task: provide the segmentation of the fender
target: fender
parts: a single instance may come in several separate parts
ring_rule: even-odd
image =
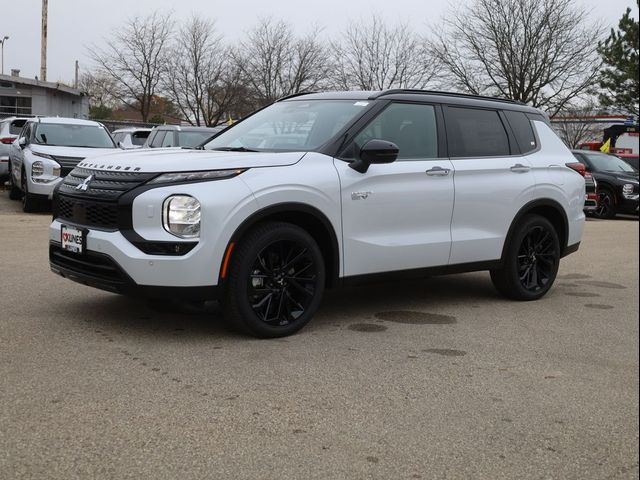
[[[516,214],[511,224],[504,242],[501,257],[501,263],[503,260],[508,246],[515,232],[515,227],[526,214],[530,213],[534,213],[541,208],[552,208],[558,215],[561,222],[561,229],[557,232],[560,240],[561,252],[561,257],[565,256],[568,252],[567,243],[569,227],[568,219],[565,211],[561,204],[554,200],[546,198],[547,199],[537,199],[527,203]],[[557,229],[558,226],[553,219],[549,219]]]
[[[242,222],[232,235],[227,244],[225,257],[232,254],[230,248],[231,244],[239,241],[250,228],[261,221],[270,220],[279,220],[297,225],[308,231],[317,241],[325,259],[327,270],[327,286],[332,287],[337,285],[340,269],[340,254],[338,238],[332,224],[323,212],[314,207],[307,204],[294,202],[286,202],[268,206],[253,213]],[[322,232],[314,232],[313,226],[321,226]],[[312,223],[311,228],[308,221],[309,217],[313,219]],[[224,262],[220,267],[222,271]]]

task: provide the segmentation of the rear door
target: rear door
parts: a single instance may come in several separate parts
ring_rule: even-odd
[[[338,159],[334,160],[341,184],[343,223],[344,276],[351,276],[445,265],[448,261],[451,241],[450,226],[453,203],[453,175],[451,163],[447,158],[439,158],[439,134],[436,118],[442,114],[438,107],[434,105],[398,102],[390,104],[367,124],[355,137],[350,150],[357,151],[370,139],[390,140],[399,147],[399,158],[393,163],[371,165],[366,173],[360,173],[349,167],[349,163]]]
[[[530,163],[521,152],[505,115],[497,109],[446,106],[444,110],[450,158],[454,168],[455,202],[451,225],[452,242],[450,264],[459,264],[499,259],[509,227],[520,208],[533,199],[535,180]]]

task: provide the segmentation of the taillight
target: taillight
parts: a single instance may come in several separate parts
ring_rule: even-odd
[[[578,162],[574,162],[570,163],[566,163],[566,166],[574,170],[580,174],[584,177],[586,173],[586,168],[582,163]]]
[[[15,139],[14,137],[2,137],[4,138],[0,138],[0,143],[5,144],[12,144]]]

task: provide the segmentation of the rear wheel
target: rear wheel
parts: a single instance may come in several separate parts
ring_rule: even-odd
[[[503,258],[503,268],[491,271],[491,278],[498,291],[508,298],[519,300],[535,300],[544,296],[551,287],[556,277],[559,265],[560,255],[560,242],[554,227],[546,218],[538,215],[527,215],[520,221]]]
[[[232,253],[223,295],[223,305],[225,318],[242,331],[256,337],[267,338],[286,336],[295,333],[308,323],[319,307],[324,290],[325,280],[325,267],[321,252],[316,242],[306,231],[294,225],[280,222],[269,222],[257,226],[247,233]]]
[[[21,175],[22,202],[22,207],[24,212],[28,213],[35,212],[38,207],[38,203],[37,198],[28,192],[27,176],[25,171],[23,168]]]

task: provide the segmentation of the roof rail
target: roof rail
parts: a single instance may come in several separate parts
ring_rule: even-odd
[[[288,95],[280,98],[275,101],[278,102],[286,100],[300,96],[316,93],[318,92],[309,91],[311,92],[300,92]]]
[[[395,94],[414,94],[433,95],[457,97],[468,98],[490,101],[502,102],[507,103],[524,105],[523,102],[513,100],[487,96],[469,94],[431,90],[407,89],[391,89],[387,90],[384,90],[369,97],[371,100],[385,96]]]

